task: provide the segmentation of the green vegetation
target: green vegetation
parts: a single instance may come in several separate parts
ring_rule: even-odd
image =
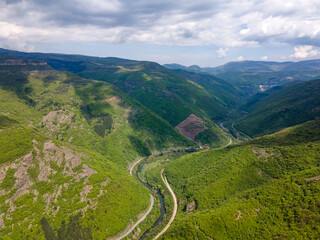
[[[207,80],[201,81],[204,83],[204,87],[194,81],[191,81],[167,69],[156,63],[113,58],[102,58],[73,55],[65,55],[15,52],[13,51],[0,50],[0,53],[12,55],[20,57],[45,60],[51,66],[55,69],[61,71],[70,71],[82,77],[90,79],[95,79],[110,83],[119,88],[124,92],[134,98],[174,127],[184,120],[192,113],[203,119],[206,118],[212,121],[219,121],[227,116],[229,110],[228,108],[237,102],[234,98],[241,95],[241,91],[224,82],[223,80],[219,80],[219,85],[225,86],[227,90],[219,91],[225,87],[212,86]],[[227,140],[226,136],[215,124],[211,122],[211,132],[207,136],[214,134],[214,138],[207,142],[213,146],[219,145]],[[100,136],[102,133],[101,127],[97,127]],[[209,90],[205,89],[210,85]],[[226,92],[230,90],[230,94]]]
[[[4,177],[0,184],[0,189],[6,192],[1,196],[0,211],[4,225],[1,230],[3,237],[10,233],[10,238],[19,239],[29,237],[42,238],[44,233],[40,230],[40,221],[46,212],[46,218],[54,230],[75,213],[82,211],[83,215],[75,226],[70,223],[66,231],[71,233],[77,229],[86,229],[90,230],[94,239],[102,239],[116,234],[125,228],[131,219],[136,219],[138,214],[147,209],[149,196],[146,190],[128,174],[126,169],[121,168],[100,154],[78,147],[68,146],[58,141],[54,142],[31,128],[24,127],[29,138],[24,140],[27,145],[31,144],[31,148],[24,155],[31,152],[25,160],[19,159],[16,153],[11,151],[3,152],[9,158],[14,160],[0,164],[0,170]],[[20,142],[12,132],[24,133],[19,125],[6,130],[6,138],[13,146]],[[82,163],[77,166],[71,166],[81,159]],[[72,164],[70,159],[77,160]],[[68,239],[78,239],[74,236]],[[82,228],[78,225],[80,220]],[[4,202],[5,198],[10,202]],[[0,134],[4,134],[4,130]]]
[[[16,179],[15,179],[14,175],[16,171],[14,170],[16,169],[13,169],[9,168],[6,173],[5,177],[2,182],[0,188],[4,189],[9,190],[14,186],[15,182]]]
[[[0,239],[106,239],[118,235],[132,223],[149,207],[149,191],[128,172],[128,165],[138,158],[149,156],[148,161],[139,176],[150,184],[159,188],[164,196],[167,212],[162,223],[148,233],[148,237],[154,236],[169,220],[173,204],[171,197],[160,178],[160,171],[164,169],[167,178],[177,196],[179,205],[177,217],[162,239],[320,239],[320,120],[315,118],[319,116],[319,79],[258,96],[243,109],[251,113],[236,123],[235,127],[253,136],[269,133],[297,123],[306,123],[232,146],[196,152],[196,144],[181,135],[173,128],[192,113],[202,118],[207,129],[194,138],[196,142],[207,147],[219,147],[228,143],[228,137],[212,120],[218,121],[227,120],[244,98],[243,92],[220,79],[204,74],[195,66],[197,73],[182,71],[172,72],[155,63],[110,58],[18,53],[27,56],[38,57],[47,61],[56,69],[70,70],[74,73],[55,71],[40,61],[27,61],[20,65],[18,58],[13,59],[17,64],[9,65],[1,64],[0,80]],[[159,214],[158,209],[153,209],[148,219],[140,225],[142,231],[148,229]],[[136,230],[128,238],[144,234]],[[0,62],[8,63],[8,57],[0,57]]]
[[[19,126],[15,129],[5,129],[0,132],[0,164],[6,163],[21,157],[29,152],[32,148],[32,140],[31,129],[21,126],[22,127]]]
[[[197,115],[203,115],[213,119],[218,119],[224,116],[227,111],[226,106],[204,89],[188,81],[184,78],[162,67],[155,63],[143,62],[120,62],[111,71],[108,61],[105,61],[103,66],[98,69],[87,68],[78,75],[88,78],[92,78],[109,82],[115,85],[128,94],[133,97],[160,116],[167,120],[171,125],[176,126],[189,115],[193,113]]]
[[[66,236],[70,239],[78,239],[81,234],[86,240],[89,235],[94,239],[104,239],[115,235],[124,230],[131,221],[136,221],[139,214],[147,209],[149,202],[149,192],[136,180],[128,174],[127,165],[138,157],[148,155],[157,150],[178,146],[194,146],[196,145],[175,131],[170,124],[130,97],[108,83],[84,79],[66,72],[44,71],[23,74],[16,70],[8,70],[8,75],[1,75],[0,90],[0,192],[0,215],[1,239],[44,239],[65,239],[60,236]],[[16,81],[21,74],[23,81]],[[115,96],[119,96],[110,101],[105,101]],[[25,99],[32,99],[32,104]],[[81,217],[76,216],[81,212]]]
[[[244,103],[245,99],[245,95],[243,91],[237,88],[223,80],[216,77],[212,75],[204,73],[196,73],[178,69],[173,71],[177,72],[176,73],[190,80],[190,82],[197,85],[202,87],[212,95],[213,101],[217,101],[221,105],[228,109],[236,108],[237,107]]]
[[[209,237],[215,239],[273,239],[277,238],[300,239],[319,239],[320,207],[320,189],[319,185],[320,165],[320,120],[316,120],[291,128],[282,131],[272,135],[263,137],[244,143],[221,149],[199,152],[186,155],[174,160],[162,161],[162,166],[154,165],[146,173],[149,182],[156,186],[160,184],[160,170],[164,167],[169,182],[173,188],[179,200],[179,209],[177,217],[172,226],[162,239],[205,239]]]
[[[57,231],[57,236],[54,232],[47,219],[44,216],[41,220],[41,225],[45,235],[46,240],[88,240],[92,239],[91,229],[89,228],[83,228],[82,225],[81,218],[81,214],[78,214],[74,216],[71,216],[67,225],[65,221],[62,221],[60,228]]]
[[[319,79],[320,75],[320,62],[317,58],[316,60],[311,60],[296,62],[282,62],[260,61],[238,61],[230,62],[218,67],[210,68],[211,67],[201,68],[198,66],[193,66],[187,67],[176,64],[166,64],[165,67],[172,69],[181,69],[197,73],[204,73],[213,75],[223,79],[227,82],[241,89],[249,96],[276,86],[280,86],[286,84],[291,84],[298,81],[308,81],[314,79]]]
[[[17,123],[17,122],[5,116],[0,115],[0,129],[2,129],[10,126],[16,123]]]
[[[196,136],[195,139],[196,142],[200,142],[206,146],[209,146],[213,148],[222,146],[228,143],[228,138],[226,138],[226,134],[219,128],[218,130],[212,123],[212,122],[207,119],[204,119],[205,127],[206,125],[207,129]]]
[[[320,80],[314,80],[287,87],[275,92],[273,92],[269,95],[255,102],[245,105],[242,109],[249,112],[249,114],[243,118],[236,121],[235,127],[251,136],[259,136],[277,131],[281,129],[308,121],[320,116]]]
[[[231,100],[227,97],[219,99],[225,94],[217,94],[221,91],[208,91],[204,88],[194,82],[187,80],[179,75],[167,70],[155,63],[146,62],[126,61],[117,62],[113,61],[100,61],[102,66],[96,67],[89,66],[82,72],[78,72],[79,75],[88,78],[92,78],[108,82],[113,84],[140,102],[155,113],[165,119],[173,126],[177,125],[192,113],[208,121],[209,130],[205,132],[207,138],[201,137],[203,144],[207,143],[214,147],[226,141],[224,134],[217,126],[208,119],[219,120],[225,117],[228,111],[228,104],[234,100],[236,94],[238,94],[237,89],[232,89],[235,91],[234,95],[229,94]],[[225,99],[229,103],[224,103]],[[230,89],[233,88],[227,84]],[[215,93],[219,96],[214,96]]]
[[[156,150],[177,145],[185,146],[194,144],[172,128],[168,123],[139,103],[124,94],[115,87],[109,84],[92,80],[83,79],[69,73],[54,72],[56,73],[34,73],[26,77],[22,87],[33,89],[26,96],[34,101],[35,105],[28,104],[19,96],[20,92],[7,90],[5,86],[11,79],[4,80],[0,90],[1,96],[0,110],[16,121],[27,122],[49,136],[66,142],[69,141],[73,144],[97,151],[122,164],[132,161],[142,153],[131,139],[138,139],[148,149],[146,153]],[[119,99],[115,99],[109,102],[103,100],[119,95]],[[11,89],[16,88],[20,83],[11,83]],[[9,124],[3,116],[0,124]],[[23,151],[24,148],[20,148],[14,151]],[[21,138],[22,145],[26,142]],[[6,145],[1,145],[6,149]]]

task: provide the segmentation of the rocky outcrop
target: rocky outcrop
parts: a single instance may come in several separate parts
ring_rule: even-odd
[[[28,66],[26,65],[35,66],[40,66],[47,65],[47,63],[43,61],[26,60],[24,59],[5,59],[4,61],[0,62],[0,66]]]

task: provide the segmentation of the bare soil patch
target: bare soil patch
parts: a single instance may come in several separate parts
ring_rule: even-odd
[[[110,102],[114,100],[120,99],[120,97],[118,96],[113,96],[113,97],[106,99],[101,100],[100,102]]]
[[[189,203],[185,206],[185,211],[191,213],[192,213],[196,210],[197,206],[196,202],[194,201],[193,201]]]
[[[74,115],[73,113],[66,113],[66,112],[62,110],[57,110],[59,111],[53,111],[49,112],[46,116],[44,116],[40,124],[50,130],[47,134],[50,136],[59,131],[63,123],[64,124],[68,124],[71,126],[72,119]]]
[[[320,180],[320,175],[318,176],[308,178],[304,179],[307,181],[311,181],[316,180],[316,181]]]
[[[258,159],[262,159],[260,158],[265,157],[267,160],[270,157],[272,157],[276,155],[280,155],[278,152],[278,154],[273,152],[270,150],[261,148],[253,147],[252,148],[253,153],[257,156]]]
[[[238,211],[238,215],[236,219],[235,218],[236,221],[244,217],[241,216],[242,213],[239,209]]]
[[[183,135],[188,138],[192,140],[194,140],[197,135],[207,129],[202,119],[193,114],[190,114],[187,118],[175,127],[176,131],[177,130]]]
[[[1,213],[0,216],[0,229],[6,228],[5,227],[4,220],[3,219],[4,213]]]

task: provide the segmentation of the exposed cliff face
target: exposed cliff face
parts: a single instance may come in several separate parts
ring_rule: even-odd
[[[39,60],[21,59],[13,57],[5,56],[0,55],[0,73],[2,73],[7,74],[20,72],[21,73],[27,74],[35,72],[49,73],[54,71],[47,63],[47,62]]]
[[[28,60],[22,59],[0,59],[0,65],[3,66],[29,66],[27,65],[34,66],[42,66],[47,65],[47,63],[43,61]]]

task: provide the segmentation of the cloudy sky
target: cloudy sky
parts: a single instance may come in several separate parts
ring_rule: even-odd
[[[178,63],[187,65],[196,64],[203,66],[215,66],[231,61],[254,60],[296,61],[309,59],[320,58],[320,0],[314,0],[0,0],[0,47],[14,50],[69,53],[74,53],[97,56],[112,56],[142,60],[149,60],[161,63]]]

